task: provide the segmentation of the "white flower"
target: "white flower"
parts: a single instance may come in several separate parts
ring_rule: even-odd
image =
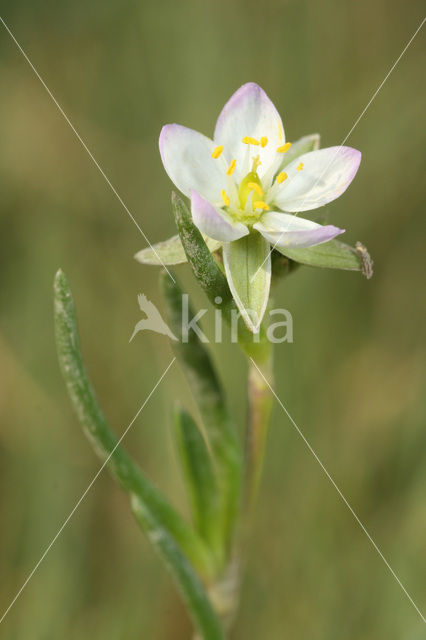
[[[272,247],[280,251],[306,248],[329,241],[344,231],[332,225],[324,226],[293,214],[317,208],[339,197],[346,189],[356,174],[361,158],[360,151],[347,147],[332,147],[295,155],[290,143],[286,142],[283,124],[275,107],[261,87],[254,83],[248,83],[240,88],[225,105],[218,119],[213,140],[195,131],[176,124],[163,126],[159,141],[161,157],[167,173],[178,189],[191,199],[191,210],[194,223],[209,238],[223,242],[223,254],[225,270],[232,293],[240,311],[250,329],[257,333],[265,310],[269,295],[271,264],[270,255]],[[286,160],[289,155],[293,158],[288,164]]]

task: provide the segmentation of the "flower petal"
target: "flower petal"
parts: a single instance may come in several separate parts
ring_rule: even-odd
[[[317,133],[304,136],[296,141],[293,141],[289,150],[283,154],[282,160],[278,170],[279,173],[294,160],[303,154],[319,149],[320,143],[320,134]]]
[[[268,242],[258,233],[252,233],[242,239],[223,245],[223,257],[226,276],[234,299],[244,321],[251,332],[258,333],[268,303],[271,278],[271,260]]]
[[[353,148],[336,146],[306,153],[292,161],[286,168],[287,178],[278,188],[274,197],[275,204],[282,210],[292,212],[311,210],[324,205],[340,196],[346,189],[353,179],[358,169],[361,159],[361,152]],[[302,170],[297,169],[302,164]]]
[[[274,177],[285,169],[293,160],[305,153],[319,149],[320,141],[320,134],[310,134],[292,142],[289,150],[283,154],[278,153],[274,162],[269,169],[267,175],[264,176],[262,181],[265,189],[268,190],[273,183]],[[274,190],[278,191],[278,186]]]
[[[213,159],[211,155],[216,146],[214,142],[201,133],[177,124],[171,124],[163,126],[159,140],[160,152],[164,167],[171,180],[182,193],[189,197],[193,188],[204,197],[214,202],[221,201],[221,190],[226,188],[226,168],[222,159]]]
[[[292,215],[278,212],[267,212],[262,218],[261,222],[256,223],[252,226],[259,231],[272,245],[275,248],[279,249],[284,248],[304,248],[324,243],[345,231],[332,225],[324,226],[309,220]]]
[[[258,169],[259,176],[263,175],[276,157],[276,149],[285,143],[284,131],[281,118],[274,105],[260,86],[254,83],[247,83],[237,90],[223,108],[216,125],[214,137],[215,142],[224,146],[224,152],[229,161],[236,159],[235,177],[238,182],[248,173],[253,156],[259,155],[261,164]],[[261,145],[249,147],[241,141],[246,136],[252,137],[260,141],[261,137],[267,139],[267,143],[263,148]]]
[[[239,222],[234,222],[230,216],[224,211],[219,208],[214,206],[195,191],[191,190],[191,211],[194,224],[205,234],[209,237],[224,242],[234,241],[248,234],[249,232],[246,226]]]

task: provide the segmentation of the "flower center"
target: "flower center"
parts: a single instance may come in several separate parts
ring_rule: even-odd
[[[258,209],[266,210],[270,207],[263,201],[264,193],[261,181],[257,172],[257,168],[260,163],[259,156],[256,156],[253,161],[252,169],[243,179],[240,184],[238,192],[238,196],[241,209],[245,210],[250,195],[252,194],[251,203],[251,211]]]
[[[235,158],[231,160],[230,164],[226,164],[221,157],[224,150],[224,145],[219,145],[210,153],[213,159],[223,163],[227,178],[227,190],[221,189],[221,205],[235,218],[250,226],[255,221],[261,218],[264,212],[269,211],[270,207],[265,200],[272,202],[276,187],[284,182],[288,177],[286,171],[281,171],[275,178],[277,185],[269,186],[266,194],[261,180],[257,172],[257,168],[261,163],[259,155],[253,158],[251,171],[245,175],[238,186],[232,178],[236,168],[237,162]],[[266,147],[269,141],[267,136],[262,136],[258,139],[250,136],[244,136],[241,141],[245,145],[249,145],[249,152],[251,147]],[[291,148],[291,143],[287,142],[275,149],[278,154],[284,154]],[[303,170],[303,163],[298,163],[297,172]],[[271,175],[265,180],[268,185],[272,179]],[[283,133],[281,129],[279,138],[283,141]]]

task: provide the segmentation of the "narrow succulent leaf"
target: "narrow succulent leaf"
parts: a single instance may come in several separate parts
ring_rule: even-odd
[[[100,407],[83,362],[79,343],[74,304],[68,281],[61,269],[56,275],[54,283],[54,302],[56,341],[60,366],[73,407],[82,426],[97,455],[106,462],[109,470],[125,491],[137,497],[153,522],[157,523],[161,535],[165,532],[172,536],[197,569],[206,576],[212,574],[212,560],[204,542],[171,505],[163,495],[145,476],[118,442],[117,438],[111,429]]]
[[[197,424],[188,412],[177,407],[174,411],[174,429],[176,443],[191,507],[192,516],[196,529],[209,545],[209,547],[220,553],[219,547],[220,541],[218,523],[219,510],[220,506],[216,478],[212,464],[211,455],[207,448],[206,442]]]
[[[182,598],[186,604],[190,615],[197,630],[203,640],[226,640],[219,621],[206,594],[203,585],[186,558],[182,553],[173,537],[160,525],[147,505],[139,496],[132,494],[131,499],[131,505],[134,515],[161,558],[165,563],[174,579]]]
[[[284,153],[282,162],[277,172],[278,173],[280,172],[288,165],[294,160],[305,153],[319,149],[320,143],[320,134],[311,134],[301,138],[294,142],[292,144],[289,150],[285,153]]]
[[[149,265],[164,266],[181,264],[187,262],[187,258],[179,236],[175,235],[167,240],[146,248],[138,252],[134,257],[140,263]],[[203,238],[210,252],[216,251],[220,248],[222,243],[218,241],[203,235]]]
[[[270,246],[268,241],[259,233],[253,231],[250,235],[233,242],[223,244],[223,254],[225,270],[231,291],[238,308],[249,330],[254,333],[258,332],[265,312],[269,297],[271,274]]]
[[[280,253],[297,262],[311,266],[318,267],[347,270],[360,271],[368,277],[365,267],[366,259],[359,250],[337,240],[332,240],[325,243],[304,249],[288,249],[284,247],[276,248]]]
[[[216,297],[221,297],[223,302],[230,299],[230,291],[225,277],[217,264],[205,242],[201,233],[193,223],[190,211],[184,202],[174,191],[172,194],[172,206],[174,215],[180,238],[186,254],[188,261],[197,280],[213,304]]]
[[[178,337],[178,341],[171,344],[183,368],[198,406],[212,454],[219,489],[221,496],[221,525],[225,544],[229,541],[238,511],[242,463],[242,456],[236,434],[235,427],[231,419],[223,389],[207,349],[196,332],[190,331],[186,337],[182,332],[183,303],[183,295],[179,285],[163,273],[161,281],[167,307],[169,323],[174,334]],[[190,320],[196,316],[190,306],[187,314]]]

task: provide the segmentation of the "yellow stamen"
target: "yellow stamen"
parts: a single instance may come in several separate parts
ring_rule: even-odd
[[[213,150],[212,155],[211,153],[212,158],[216,159],[219,158],[223,151],[224,147],[223,145],[219,145]]]
[[[228,170],[227,171],[227,175],[231,177],[234,172],[236,167],[236,159],[233,159],[229,166]]]
[[[283,171],[277,176],[276,180],[278,184],[280,184],[286,180],[288,176],[287,177],[287,173]]]
[[[283,127],[281,123],[282,122],[278,122],[278,135],[280,140],[284,140],[284,134]]]
[[[287,152],[290,148],[292,143],[288,142],[283,145],[277,148],[277,152],[282,153],[283,153]]]
[[[262,136],[260,139],[260,144],[262,148],[266,146],[268,143],[268,138],[266,136]]]
[[[225,206],[229,206],[230,202],[230,200],[225,190],[221,190],[221,194],[223,201],[225,205]]]
[[[300,162],[297,168],[297,171],[301,171],[303,169],[304,165],[302,162]]]
[[[259,208],[265,210],[269,210],[269,206],[263,201],[256,201],[254,202],[253,203],[253,209],[257,209]]]
[[[259,141],[258,140],[254,138],[249,136],[245,136],[244,138],[243,136],[242,142],[245,144],[259,145]]]
[[[254,190],[258,195],[262,197],[263,196],[263,192],[262,188],[258,183],[252,182],[248,182],[247,186],[250,190]]]

